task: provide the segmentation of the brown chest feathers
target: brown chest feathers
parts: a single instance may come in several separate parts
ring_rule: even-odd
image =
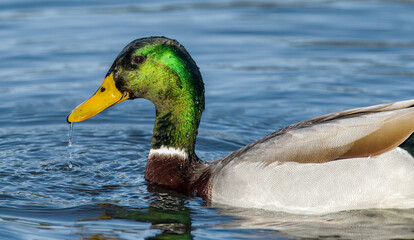
[[[207,200],[211,198],[211,186],[210,182],[211,176],[210,168],[202,163],[198,162],[191,162],[179,155],[157,154],[150,154],[146,167],[145,174],[145,178],[148,182],[166,187],[186,194],[194,194]]]

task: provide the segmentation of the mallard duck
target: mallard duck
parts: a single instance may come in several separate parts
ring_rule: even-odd
[[[210,202],[248,208],[256,208],[297,213],[321,213],[353,209],[376,208],[414,208],[414,160],[410,153],[399,146],[408,139],[414,130],[414,100],[404,101],[355,109],[321,116],[292,125],[270,134],[214,162],[205,162],[199,159],[195,152],[195,143],[201,116],[204,109],[204,84],[198,66],[183,46],[175,40],[163,37],[150,37],[135,40],[128,44],[117,57],[106,75],[103,83],[92,97],[74,109],[66,118],[69,123],[83,121],[116,104],[128,99],[145,98],[155,104],[156,114],[151,146],[145,171],[145,178],[148,182],[191,195],[199,196]]]

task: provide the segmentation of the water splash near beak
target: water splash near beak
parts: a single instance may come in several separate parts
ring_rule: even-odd
[[[72,123],[74,122],[70,123],[69,132],[68,136],[69,134],[68,146],[72,146],[73,142],[73,133],[74,123]]]

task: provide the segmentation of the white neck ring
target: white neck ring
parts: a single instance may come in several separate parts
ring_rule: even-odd
[[[149,155],[156,155],[175,156],[179,156],[185,159],[189,158],[188,157],[188,154],[186,150],[182,149],[179,149],[172,147],[161,146],[159,149],[150,149],[150,151]]]

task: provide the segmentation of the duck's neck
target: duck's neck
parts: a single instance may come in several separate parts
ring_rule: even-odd
[[[155,153],[156,152],[162,155],[178,155],[190,161],[196,160],[195,149],[195,143],[199,124],[201,115],[201,111],[198,111],[194,105],[190,103],[185,103],[183,107],[182,104],[169,105],[165,105],[162,107],[156,107],[156,114],[151,147],[151,151]]]
[[[164,99],[162,104],[154,103],[156,107],[156,116],[152,140],[151,148],[146,168],[145,177],[150,183],[161,185],[181,191],[187,191],[191,183],[197,176],[200,163],[195,153],[195,144],[197,133],[202,111],[204,106],[202,102],[198,102],[192,98],[187,99],[183,95],[182,98],[169,101]]]

